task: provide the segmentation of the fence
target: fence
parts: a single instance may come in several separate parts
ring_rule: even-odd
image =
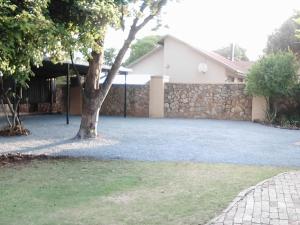
[[[264,120],[265,115],[266,103],[264,99],[260,97],[253,97],[249,96],[244,92],[245,84],[231,84],[227,83],[221,84],[193,84],[171,83],[165,82],[163,76],[152,76],[150,82],[144,85],[127,85],[126,92],[124,85],[112,85],[111,89],[108,94],[103,104],[100,112],[102,115],[123,116],[123,115],[145,117],[173,117],[196,118],[224,119],[235,120]],[[64,112],[66,108],[66,97],[65,93],[66,89],[63,87],[56,87],[54,104],[39,102],[37,112]],[[82,99],[79,87],[71,87],[70,94],[70,112],[74,115],[80,115],[81,111]],[[25,111],[30,112],[27,104],[22,104],[20,112]]]
[[[120,116],[156,117],[160,118],[165,117],[204,118],[217,119],[240,120],[264,120],[266,106],[264,98],[258,97],[253,97],[249,96],[244,92],[245,84],[231,84],[227,83],[219,84],[193,84],[171,83],[165,82],[164,76],[152,76],[150,82],[144,85],[127,85],[125,99],[125,89],[124,85],[117,84],[112,86],[102,106],[100,113],[101,115]],[[81,115],[81,93],[78,87],[71,87],[71,95],[70,112],[74,115]],[[60,106],[61,110],[66,107]]]

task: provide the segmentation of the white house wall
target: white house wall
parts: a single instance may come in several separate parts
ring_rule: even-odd
[[[163,75],[163,60],[164,62],[163,55],[163,48],[161,48],[144,59],[142,59],[142,60],[131,67],[132,71],[130,74],[149,75]]]
[[[167,37],[164,42],[164,74],[169,76],[169,82],[180,83],[224,83],[227,79],[226,73],[226,69],[222,66],[209,58],[205,57],[197,51],[181,42],[170,37]],[[208,67],[208,72],[204,73],[199,72],[198,69],[199,63],[206,63]]]

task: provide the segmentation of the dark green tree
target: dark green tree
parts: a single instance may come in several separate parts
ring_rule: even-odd
[[[246,54],[246,49],[243,48],[238,45],[235,45],[234,54],[234,59],[238,61],[249,61],[249,59]],[[215,52],[230,60],[231,60],[232,54],[232,44],[225,47],[214,51]]]
[[[295,55],[291,52],[278,52],[276,53],[272,53],[263,57],[252,66],[246,80],[246,91],[250,94],[254,96],[263,96],[268,104],[268,108],[266,113],[267,119],[271,122],[276,118],[277,108],[275,105],[272,110],[270,107],[270,98],[287,96],[291,95],[295,89],[295,88],[298,83],[298,78],[297,74],[299,66],[296,59]]]
[[[33,74],[31,70],[31,66],[40,66],[44,56],[51,43],[47,41],[53,36],[52,23],[45,16],[46,9],[48,2],[47,0],[31,1],[18,1],[0,0],[0,72],[4,75],[4,79],[10,77],[14,80],[16,88],[4,90],[3,83],[0,86],[0,102],[5,113],[9,126],[6,130],[9,134],[13,135],[14,132],[18,134],[26,134],[27,132],[21,125],[20,120],[17,115],[17,109],[21,99],[21,88],[26,88],[26,83]],[[4,106],[4,102],[7,103],[11,117],[9,117]],[[20,90],[17,92],[14,90]]]
[[[85,56],[89,63],[89,68],[84,80],[84,84],[82,88],[83,101],[81,122],[77,137],[81,139],[86,138],[95,138],[97,135],[97,128],[99,111],[125,55],[131,44],[135,39],[138,32],[147,24],[159,15],[162,9],[168,0],[66,0],[0,0],[0,21],[1,25],[0,48],[1,53],[0,64],[0,69],[8,76],[15,76],[20,83],[25,83],[30,78],[32,65],[40,65],[44,56],[50,56],[53,62],[60,62],[70,57],[72,58],[74,51],[80,52]],[[107,28],[111,26],[117,29],[126,29],[124,20],[132,21],[128,30],[128,35],[117,55],[103,84],[99,85],[101,67],[103,66],[104,44]]]
[[[275,30],[275,32],[268,37],[267,48],[266,46],[265,52],[268,53],[274,53],[280,51],[286,51],[290,50],[298,57],[299,57],[300,51],[300,41],[296,36],[298,28],[299,30],[300,28],[300,24],[296,22],[296,17],[297,19],[300,15],[299,11],[298,13],[297,13],[293,16],[283,23],[279,29]]]
[[[131,51],[130,54],[129,58],[126,60],[125,65],[128,65],[135,61],[141,57],[148,53],[158,45],[158,43],[157,43],[161,37],[157,35],[150,35],[152,36],[147,36],[141,39],[138,39],[130,48]]]

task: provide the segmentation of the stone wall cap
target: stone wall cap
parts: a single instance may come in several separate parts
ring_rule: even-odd
[[[183,83],[175,82],[169,82],[169,84],[173,84],[184,85],[247,85],[244,83],[227,83],[223,82],[207,83],[187,83],[187,82],[185,83],[181,82]]]
[[[162,79],[166,82],[169,82],[169,76],[163,75],[155,75],[151,76],[151,79]]]

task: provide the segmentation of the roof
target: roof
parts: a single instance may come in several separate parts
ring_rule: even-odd
[[[133,66],[143,60],[147,58],[159,50],[163,48],[164,42],[166,38],[171,38],[181,43],[203,55],[213,60],[229,69],[234,71],[239,74],[244,75],[246,74],[253,63],[254,62],[249,62],[233,61],[229,60],[226,58],[214,52],[207,51],[202,49],[200,49],[190,44],[171,35],[166,35],[157,43],[161,45],[162,46],[157,47],[145,55],[141,57],[129,65],[128,66],[129,68]]]
[[[74,60],[74,65],[77,66],[87,66],[88,68],[89,64],[88,61],[84,60]],[[122,65],[119,69],[119,72],[130,72],[131,70],[131,69],[123,67]],[[111,66],[107,65],[103,64],[105,65],[102,65],[102,70],[110,70],[111,68]],[[67,60],[62,63],[72,64],[72,61],[71,60]],[[48,61],[50,61],[49,58]]]
[[[43,61],[43,66],[37,68],[33,68],[33,72],[38,76],[42,76],[46,78],[51,78],[68,75],[67,74],[68,72],[68,68],[72,68],[72,62],[68,60],[61,63],[54,64],[49,58],[45,58]],[[77,70],[80,75],[85,75],[87,74],[89,65],[87,61],[75,61],[74,64]],[[129,73],[127,72],[132,71],[129,69],[124,67],[120,67],[119,72],[119,74],[123,75]],[[111,67],[107,65],[103,65],[102,68],[102,72],[106,72],[110,70],[112,68]]]
[[[255,62],[251,61],[235,61],[235,64],[239,66],[241,68],[247,72],[249,71],[252,66]]]

